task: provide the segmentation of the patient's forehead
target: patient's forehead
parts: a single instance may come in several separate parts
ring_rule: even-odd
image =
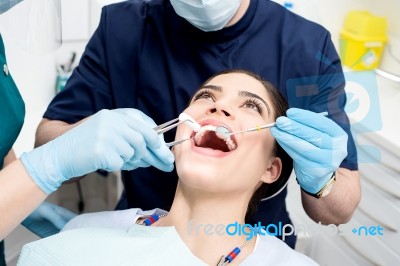
[[[219,75],[213,78],[203,85],[213,85],[222,87],[224,93],[237,93],[237,91],[246,91],[254,93],[261,97],[265,99],[269,99],[269,94],[268,96],[267,90],[262,82],[251,76],[245,73],[237,72],[228,73]]]

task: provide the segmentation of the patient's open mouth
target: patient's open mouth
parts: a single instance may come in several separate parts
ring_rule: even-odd
[[[200,130],[196,133],[194,138],[196,146],[204,148],[208,148],[225,152],[229,152],[234,150],[237,148],[237,144],[235,140],[231,138],[223,139],[220,138],[216,135],[215,130],[217,127],[213,125],[203,125]]]

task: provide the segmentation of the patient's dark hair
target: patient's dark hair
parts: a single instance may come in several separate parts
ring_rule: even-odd
[[[291,173],[293,165],[293,162],[291,158],[281,147],[275,140],[273,155],[280,158],[285,165],[282,165],[282,169],[281,174],[278,180],[271,184],[264,183],[256,190],[251,199],[248,206],[246,217],[246,221],[252,221],[258,205],[261,199],[265,198],[272,195],[281,189],[286,183]],[[288,104],[286,100],[272,84],[264,79],[258,75],[250,71],[241,69],[232,69],[230,70],[225,70],[214,75],[205,81],[202,85],[207,84],[211,80],[217,76],[224,74],[235,73],[242,73],[252,77],[259,81],[266,89],[268,95],[272,103],[272,108],[274,111],[274,120],[280,116],[285,116],[288,108]]]

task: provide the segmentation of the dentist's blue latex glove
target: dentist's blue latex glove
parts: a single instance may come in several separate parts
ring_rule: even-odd
[[[294,168],[297,179],[301,187],[305,190],[314,194],[320,191],[326,184],[332,176],[333,172],[337,170],[344,159],[347,155],[347,145],[348,135],[340,126],[330,119],[320,114],[306,110],[295,108],[290,108],[287,112],[287,117],[279,117],[276,121],[276,127],[271,128],[271,132],[281,146],[292,158],[294,162]]]
[[[76,214],[64,208],[47,202],[43,202],[39,207],[30,214],[21,224],[29,230],[37,235],[41,237],[47,237],[60,232],[60,231],[65,225],[68,222],[78,214]]]
[[[174,159],[173,154],[165,144],[162,135],[158,135],[153,129],[156,125],[152,119],[136,109],[126,108],[127,109],[104,110],[100,111],[54,140],[21,156],[21,160],[33,180],[45,193],[49,194],[56,190],[63,182],[71,178],[81,176],[99,169],[108,171],[127,170],[132,170],[139,167],[147,167],[151,165],[163,171],[172,171]]]

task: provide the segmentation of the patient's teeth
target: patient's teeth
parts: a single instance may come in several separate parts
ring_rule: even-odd
[[[229,149],[229,150],[233,150],[236,149],[236,145],[231,138],[229,138],[225,140],[226,143]]]
[[[215,131],[215,130],[217,127],[213,125],[205,125],[200,128],[200,129],[195,135],[194,140],[197,146],[201,144],[201,141],[207,130],[208,131]],[[224,140],[229,150],[231,151],[235,149],[236,149],[236,145],[230,137],[226,139],[221,139]]]

